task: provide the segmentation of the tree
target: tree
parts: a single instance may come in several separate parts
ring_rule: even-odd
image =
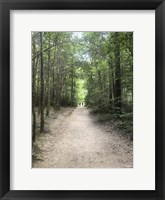
[[[32,32],[32,97],[33,137],[34,142],[39,125],[40,127],[39,132],[44,132],[45,124],[45,118],[50,115],[50,110],[57,111],[62,106],[75,106],[79,103],[85,101],[86,106],[90,107],[95,112],[107,114],[112,117],[116,117],[126,123],[126,126],[132,129],[133,113],[133,32]]]
[[[115,97],[115,105],[116,111],[117,113],[121,113],[121,77],[120,62],[120,43],[119,32],[115,32],[117,33],[114,33],[115,49],[115,93],[114,91]]]
[[[44,33],[40,32],[40,60],[41,64],[40,62],[41,66],[41,89],[40,104],[41,113],[40,120],[40,132],[43,132],[44,130],[44,71],[43,67],[44,69],[43,62],[43,34]]]
[[[35,142],[36,132],[36,114],[35,110],[36,100],[36,93],[35,82],[36,70],[36,66],[35,59],[33,59],[32,66],[32,115],[33,119],[32,130],[32,139],[33,143]],[[33,54],[35,54],[35,40],[33,40],[33,45],[32,43],[33,47]]]

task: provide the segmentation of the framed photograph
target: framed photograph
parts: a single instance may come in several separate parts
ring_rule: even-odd
[[[116,199],[164,199],[164,148],[165,142],[164,137],[164,44],[165,4],[163,0],[155,1],[148,0],[144,1],[131,1],[91,0],[86,2],[82,1],[30,0],[17,0],[5,1],[1,0],[0,7],[0,40],[1,44],[0,53],[1,66],[0,70],[0,101],[0,137],[0,195],[1,199],[70,199]]]

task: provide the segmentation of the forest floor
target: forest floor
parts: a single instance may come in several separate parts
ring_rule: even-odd
[[[58,116],[51,114],[47,121],[47,127],[49,131],[41,134],[36,138],[36,142],[34,146],[34,151],[32,167],[35,168],[129,168],[133,167],[133,143],[130,139],[119,133],[119,132],[115,127],[114,123],[98,123],[97,117],[91,114],[88,108],[84,107],[79,107],[75,108],[62,108],[59,112]]]

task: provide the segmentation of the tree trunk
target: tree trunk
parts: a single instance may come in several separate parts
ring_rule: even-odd
[[[35,82],[35,78],[36,74],[35,67],[35,60],[34,58],[32,65],[32,114],[33,118],[32,133],[32,146],[35,141],[36,133],[36,115],[35,108],[36,104],[35,106],[36,102],[36,97]],[[35,55],[35,42],[33,42],[33,49]]]
[[[71,106],[75,105],[74,104],[74,76],[73,69],[73,65],[71,65]]]
[[[47,108],[46,115],[48,116],[49,115],[50,105],[50,76],[49,78],[50,74],[50,48],[48,51],[48,67],[47,82]],[[50,35],[49,37],[49,48],[50,46]]]
[[[119,36],[119,32],[116,32],[115,35],[115,108],[117,113],[121,113],[121,77],[120,62],[120,45]]]
[[[41,65],[41,95],[40,99],[41,109],[40,124],[40,132],[43,132],[44,130],[44,81],[43,66],[43,35],[41,31],[40,33],[40,49]]]
[[[100,104],[100,106],[99,110],[102,112],[106,111],[105,110],[104,105],[105,100],[104,102],[104,98],[103,94],[104,94],[102,82],[101,72],[100,71],[97,67],[96,65],[96,67],[98,76],[98,80],[100,89],[100,94],[98,95]]]

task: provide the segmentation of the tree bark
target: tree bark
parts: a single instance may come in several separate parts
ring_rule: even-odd
[[[117,113],[120,113],[121,111],[121,77],[120,62],[120,47],[119,32],[116,32],[114,36],[115,36],[115,108]]]
[[[73,69],[73,65],[71,65],[71,106],[75,105],[74,104],[74,76]]]
[[[36,102],[36,95],[35,80],[36,73],[35,68],[35,60],[34,58],[32,65],[32,114],[33,118],[32,133],[32,145],[35,141],[36,135],[36,115],[35,108],[36,104],[35,106]],[[35,42],[33,42],[33,50],[35,54]]]
[[[48,116],[49,115],[50,105],[50,48],[48,51],[48,67],[47,82],[47,108],[46,115]],[[49,48],[50,46],[50,35],[49,37]]]
[[[41,63],[41,95],[40,100],[41,108],[40,123],[40,132],[43,132],[44,130],[44,80],[43,65],[43,34],[44,33],[40,32],[40,55],[41,61],[40,59]]]

